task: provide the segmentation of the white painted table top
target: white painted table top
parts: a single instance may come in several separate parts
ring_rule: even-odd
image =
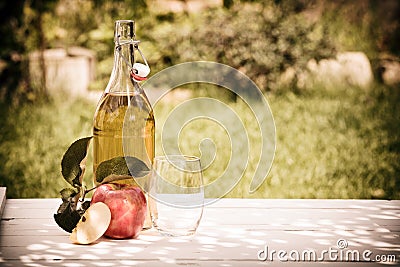
[[[284,266],[288,265],[305,266],[382,266],[386,265],[400,266],[400,200],[391,201],[379,200],[318,200],[254,199],[222,199],[211,205],[205,207],[202,220],[196,234],[190,237],[167,237],[159,235],[154,229],[143,231],[138,239],[114,240],[103,238],[91,245],[74,245],[69,240],[69,235],[56,225],[53,217],[62,199],[8,199],[2,217],[0,235],[0,266],[163,266]]]

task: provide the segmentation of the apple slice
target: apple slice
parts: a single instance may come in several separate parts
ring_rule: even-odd
[[[106,231],[110,223],[111,219],[111,212],[108,206],[102,202],[98,202],[91,205],[85,212],[81,218],[77,225],[73,230],[70,236],[70,240],[75,243],[82,244],[89,244],[95,241],[103,235]]]

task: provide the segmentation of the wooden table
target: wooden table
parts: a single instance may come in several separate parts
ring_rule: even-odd
[[[190,237],[165,237],[160,235],[153,229],[142,232],[138,239],[124,240],[113,240],[102,238],[94,245],[73,245],[69,240],[68,235],[55,224],[53,217],[60,203],[61,199],[8,199],[1,220],[1,245],[0,266],[135,266],[139,265],[152,266],[283,266],[287,265],[306,266],[381,266],[379,264],[400,265],[400,201],[366,200],[317,200],[221,199],[212,205],[205,207],[203,217],[197,233]],[[381,263],[364,261],[369,260],[380,259]]]

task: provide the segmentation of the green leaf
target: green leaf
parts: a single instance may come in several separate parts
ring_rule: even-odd
[[[67,201],[71,198],[75,197],[78,193],[77,191],[71,188],[65,188],[60,191],[61,197],[63,201]]]
[[[87,137],[78,140],[71,144],[71,145],[66,152],[63,157],[61,162],[62,174],[65,180],[73,186],[76,187],[80,187],[82,184],[82,179],[85,169],[85,161],[87,156],[87,152],[90,141],[92,137]]]
[[[128,156],[129,157],[116,157],[106,161],[102,162],[98,167],[96,171],[96,181],[99,183],[105,182],[109,182],[124,179],[131,178],[132,176],[137,178],[142,177],[148,174],[150,170],[144,162],[137,158]]]
[[[144,162],[139,159],[135,157],[125,157],[125,160],[130,172],[130,173],[132,176],[137,178],[142,177],[146,175],[150,172],[150,170],[146,164]]]
[[[78,205],[79,201],[79,194],[72,189],[65,188],[60,192],[62,196],[63,202],[58,209],[56,214],[54,214],[54,218],[57,224],[64,230],[70,233],[76,226],[84,212],[88,209],[90,205],[90,201],[83,202],[80,206]],[[68,196],[68,195],[69,193],[72,193]]]
[[[101,183],[103,184],[107,183],[111,183],[117,181],[125,180],[128,179],[132,179],[132,176],[128,175],[116,175],[113,174],[109,175],[103,179]]]
[[[67,201],[64,201],[60,206],[57,212],[57,214],[54,214],[54,218],[57,224],[64,230],[70,233],[71,233],[74,228],[75,228],[81,217],[80,213],[75,209],[74,210],[71,206],[71,202]]]

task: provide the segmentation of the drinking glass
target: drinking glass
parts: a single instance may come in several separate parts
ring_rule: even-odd
[[[194,234],[202,217],[204,201],[204,191],[201,166],[199,158],[193,156],[173,155],[168,155],[164,156],[159,156],[155,157],[152,172],[149,192],[150,194],[149,201],[151,217],[153,225],[161,234],[171,236],[185,236]]]

